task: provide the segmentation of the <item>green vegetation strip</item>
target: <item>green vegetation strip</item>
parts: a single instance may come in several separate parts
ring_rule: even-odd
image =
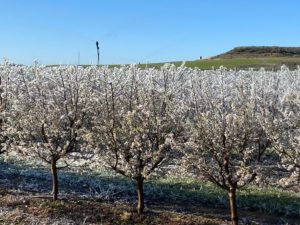
[[[181,178],[169,176],[165,177],[152,178],[145,183],[145,194],[146,202],[151,207],[154,205],[168,205],[172,207],[185,209],[194,206],[215,207],[228,208],[228,198],[227,194],[211,183],[190,178]],[[292,191],[286,191],[279,188],[271,187],[260,188],[256,186],[252,186],[238,191],[237,199],[238,207],[245,210],[265,212],[273,214],[286,215],[300,217],[300,193]],[[61,188],[67,188],[67,190],[73,192],[73,188],[79,188],[85,190],[88,188],[81,186],[92,182],[96,187],[100,187],[104,190],[111,190],[112,198],[108,199],[132,199],[129,201],[135,201],[135,188],[134,183],[130,180],[105,169],[79,173],[69,171],[60,171],[59,176],[61,184]],[[15,179],[28,180],[29,183],[33,180],[41,185],[44,181],[50,184],[50,171],[42,166],[27,165],[20,162],[21,161],[5,163],[1,161],[0,166],[3,170],[4,176],[12,175]]]
[[[219,68],[220,66],[224,66],[228,68],[257,68],[261,67],[274,68],[280,68],[281,65],[285,64],[295,69],[296,65],[300,65],[300,58],[292,57],[264,57],[262,58],[240,58],[224,59],[220,58],[216,59],[205,59],[201,60],[189,61],[185,62],[186,67],[205,69]],[[151,67],[160,68],[165,63],[155,63],[151,64],[140,64],[140,68]],[[170,62],[173,64],[177,66],[179,66],[183,63],[178,61],[179,62]]]
[[[273,69],[278,70],[284,64],[291,69],[296,69],[299,64],[300,66],[300,57],[246,57],[244,58],[218,58],[206,59],[190,61],[185,61],[185,66],[192,68],[198,68],[203,70],[216,69],[222,66],[232,69],[246,69],[251,68],[258,69],[262,67],[266,69]],[[183,61],[176,61],[174,62],[151,63],[147,64],[137,64],[141,69],[150,68],[155,68],[159,69],[161,67],[166,63],[173,64],[178,67],[178,66],[182,65]],[[115,64],[111,65],[104,65],[110,67],[108,68],[120,67],[120,64]],[[91,65],[82,65],[80,66],[87,67]],[[51,66],[59,66],[57,65],[48,65]]]
[[[146,187],[148,188],[148,198],[152,199],[159,194],[159,198],[164,198],[171,203],[184,203],[184,205],[191,204],[191,205],[198,204],[202,204],[215,206],[216,205],[228,207],[228,198],[227,194],[214,185],[206,182],[203,182],[192,179],[166,178],[162,178],[150,181]],[[268,187],[269,188],[260,188],[253,186],[238,191],[237,199],[239,207],[249,210],[286,215],[300,216],[300,194],[290,191],[284,191],[280,189]]]

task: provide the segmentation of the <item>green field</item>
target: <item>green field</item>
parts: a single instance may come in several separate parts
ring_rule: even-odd
[[[257,68],[264,67],[268,69],[278,69],[284,64],[288,66],[289,68],[293,69],[297,68],[297,65],[300,65],[300,57],[266,57],[256,58],[250,57],[248,58],[238,58],[226,59],[222,58],[206,59],[191,61],[186,61],[185,64],[188,67],[196,68],[205,69],[219,68],[220,66],[224,66],[228,68]],[[163,63],[152,63],[148,64],[140,64],[141,68],[149,67],[153,67],[158,68],[165,64]],[[172,62],[170,63],[177,65],[175,66],[179,66],[182,64],[182,61]],[[112,67],[115,65],[111,65]]]
[[[251,68],[258,69],[262,67],[268,70],[278,70],[282,65],[286,65],[291,69],[296,69],[300,64],[300,57],[246,57],[244,58],[218,58],[206,59],[190,61],[185,61],[185,66],[192,68],[198,68],[204,70],[212,69],[216,69],[222,66],[231,69],[246,69]],[[173,62],[150,63],[148,64],[138,64],[141,69],[147,68],[159,68],[165,64],[168,63],[178,66],[182,65],[183,61],[175,61]],[[100,65],[103,66],[108,66],[109,68],[118,67],[124,64],[111,64],[109,65]],[[80,66],[87,67],[91,65],[82,65]],[[47,65],[50,66],[60,66],[58,65]],[[128,63],[124,65],[129,65]]]

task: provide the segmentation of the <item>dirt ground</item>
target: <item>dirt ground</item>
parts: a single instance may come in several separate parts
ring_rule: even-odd
[[[48,225],[53,224],[60,225],[69,224],[80,225],[84,224],[95,225],[124,224],[140,225],[144,224],[155,225],[176,225],[209,224],[214,225],[229,224],[228,217],[226,209],[201,206],[188,206],[184,208],[177,208],[172,205],[165,204],[153,205],[145,210],[145,214],[141,216],[137,215],[133,206],[129,204],[114,202],[89,199],[80,199],[69,196],[56,202],[52,202],[50,196],[45,196],[33,195],[29,193],[23,193],[15,191],[2,190],[0,197],[0,224],[12,224],[16,225],[27,224],[31,224]],[[278,225],[289,224],[300,225],[300,218],[285,218],[273,215],[268,215],[263,213],[241,210],[240,214],[241,224],[269,225],[274,224]]]

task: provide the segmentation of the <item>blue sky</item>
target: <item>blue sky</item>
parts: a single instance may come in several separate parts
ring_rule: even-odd
[[[93,0],[0,0],[0,58],[7,57],[15,63],[32,64],[33,60],[37,59],[44,64],[77,64],[79,51],[81,64],[95,63],[97,59],[95,41],[99,40],[101,49],[100,64],[150,62],[159,62],[179,60],[191,60],[218,54],[237,46],[246,45],[265,45],[300,46],[300,1],[296,0],[160,0]]]

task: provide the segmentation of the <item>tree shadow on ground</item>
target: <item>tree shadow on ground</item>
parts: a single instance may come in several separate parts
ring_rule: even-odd
[[[175,179],[171,180],[159,178],[148,181],[145,185],[145,190],[146,206],[150,209],[158,210],[162,212],[167,212],[199,215],[204,213],[208,219],[217,215],[223,215],[218,217],[224,219],[228,212],[228,203],[226,193],[213,186],[203,182],[188,182],[185,180]],[[68,170],[59,172],[59,179],[60,197],[70,208],[86,207],[91,216],[89,217],[98,219],[96,212],[99,206],[91,204],[94,203],[112,204],[116,203],[134,206],[136,200],[135,187],[132,181],[123,177],[109,174],[83,173],[78,173]],[[278,221],[280,217],[289,215],[291,220],[296,220],[300,225],[300,217],[299,213],[300,203],[300,197],[298,196],[274,190],[269,191],[250,189],[245,189],[240,192],[238,196],[238,202],[241,214],[243,216],[257,217],[256,215],[264,216],[269,219],[268,213]],[[2,172],[0,176],[0,187],[8,189],[18,190],[21,192],[29,192],[32,197],[36,197],[41,194],[43,199],[50,197],[51,187],[51,177],[50,172],[47,168],[41,167],[36,167],[0,161],[0,169]],[[108,217],[115,212],[108,206],[112,211],[108,212]],[[133,215],[134,210],[130,210],[128,215]],[[71,205],[67,203],[72,199]],[[83,199],[88,199],[86,204]],[[61,208],[57,206],[56,210]],[[274,217],[275,214],[280,216]],[[77,203],[75,199],[79,199]],[[85,210],[78,208],[78,210]],[[71,217],[76,216],[72,214]]]

